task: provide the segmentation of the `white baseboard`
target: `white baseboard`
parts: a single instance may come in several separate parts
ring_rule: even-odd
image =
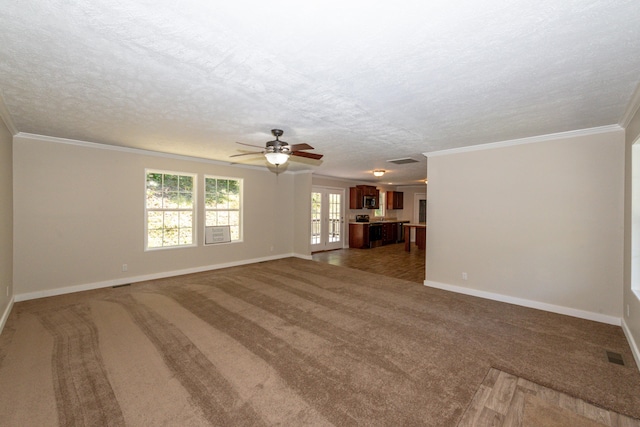
[[[12,296],[1,318],[0,319],[0,334],[1,334],[6,323],[13,306],[14,302],[14,297]]]
[[[640,370],[640,350],[628,326],[623,317],[622,322],[622,328],[629,344],[636,363],[636,367]]]
[[[244,265],[279,259],[292,257],[293,256],[302,257],[305,255],[297,255],[291,253],[271,256],[231,262],[171,271],[162,272],[145,275],[122,278],[91,283],[58,288],[26,293],[16,294],[13,299],[17,302],[84,291],[134,283],[143,281],[159,279],[200,272]]]
[[[430,287],[473,296],[512,304],[575,317],[618,326],[621,326],[621,318],[587,311],[530,300],[494,293],[453,285],[425,280],[424,285]]]
[[[294,257],[307,260],[313,260],[313,259],[312,255],[297,254],[293,254]]]

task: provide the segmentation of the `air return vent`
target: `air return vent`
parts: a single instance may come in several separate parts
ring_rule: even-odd
[[[400,165],[401,164],[416,163],[419,161],[412,158],[401,158],[397,159],[387,160],[388,162]]]
[[[621,365],[625,365],[621,354],[610,351],[606,351],[607,357],[609,362]]]

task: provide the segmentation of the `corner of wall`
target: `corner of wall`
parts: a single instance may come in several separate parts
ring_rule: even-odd
[[[640,350],[628,326],[623,317],[622,322],[622,328],[629,344],[636,363],[636,367],[640,370]]]
[[[2,317],[0,317],[0,334],[1,334],[7,321],[12,309],[14,303],[14,299],[12,295],[2,315]]]

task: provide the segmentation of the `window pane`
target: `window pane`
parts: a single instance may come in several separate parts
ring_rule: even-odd
[[[193,177],[189,176],[180,176],[179,179],[179,190],[182,192],[187,192],[191,193],[193,189]]]
[[[188,209],[192,208],[193,204],[192,195],[191,193],[180,193],[179,198],[179,207],[182,209]]]
[[[225,192],[218,192],[216,202],[217,200],[216,207],[218,209],[228,209],[228,194]]]
[[[239,194],[230,194],[229,197],[229,209],[239,209],[240,207],[240,199]]]
[[[239,240],[240,238],[240,227],[238,226],[231,226],[230,228],[230,232],[231,240]]]
[[[179,193],[177,192],[165,192],[163,200],[163,208],[168,209],[175,209],[179,207]]]
[[[219,179],[217,180],[218,184],[217,186],[218,188],[218,192],[224,194],[228,194],[229,180]]]
[[[192,229],[190,228],[181,228],[179,231],[179,243],[185,245],[187,245],[192,243]]]
[[[171,229],[178,228],[179,226],[179,217],[180,213],[178,212],[164,212],[164,225],[165,229]]]
[[[208,226],[213,226],[217,225],[217,212],[213,211],[207,211],[206,214],[206,220],[205,225]]]
[[[162,230],[163,226],[163,212],[153,211],[149,211],[147,215],[147,224],[148,230]]]
[[[180,212],[179,215],[179,220],[180,228],[192,228],[193,224],[192,223],[192,219],[193,217],[192,212]]]
[[[217,180],[213,178],[205,178],[205,189],[206,193],[213,193],[217,192]]]
[[[162,174],[156,173],[148,173],[147,176],[147,188],[161,188],[162,186]]]
[[[176,228],[171,228],[169,229],[165,229],[163,236],[163,246],[177,246],[179,243],[179,238],[178,229]]]
[[[161,208],[162,206],[162,192],[160,191],[155,191],[152,189],[147,189],[147,208]]]
[[[229,212],[227,211],[218,211],[218,218],[216,226],[217,225],[229,225]]]
[[[229,225],[235,226],[239,226],[240,222],[240,217],[239,212],[235,211],[230,211],[229,214]]]
[[[169,191],[177,192],[179,189],[179,184],[178,186],[179,179],[178,175],[164,175],[163,185],[163,189]]]
[[[207,193],[205,196],[205,209],[211,209],[216,207],[216,193]]]

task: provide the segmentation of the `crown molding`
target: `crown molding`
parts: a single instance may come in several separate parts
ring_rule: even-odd
[[[0,119],[4,122],[11,134],[15,136],[18,132],[18,131],[15,125],[7,107],[1,95],[0,96]]]
[[[635,115],[640,108],[640,82],[636,87],[633,93],[625,111],[619,123],[620,127],[626,128],[628,126]]]
[[[610,125],[585,129],[536,136],[490,143],[480,144],[476,145],[436,151],[422,153],[426,157],[434,157],[446,155],[485,150],[514,146],[547,141],[599,134],[611,132],[624,132],[624,128],[618,124]]]
[[[126,152],[124,153],[143,155],[195,162],[224,166],[229,166],[247,169],[258,170],[271,170],[267,167],[252,165],[248,165],[190,156],[181,155],[128,147],[97,143],[79,140],[70,139],[22,132],[19,132],[13,137],[18,138],[42,141],[58,144],[70,145],[89,148],[111,151]],[[290,171],[282,171],[278,173],[290,174],[295,173]]]

